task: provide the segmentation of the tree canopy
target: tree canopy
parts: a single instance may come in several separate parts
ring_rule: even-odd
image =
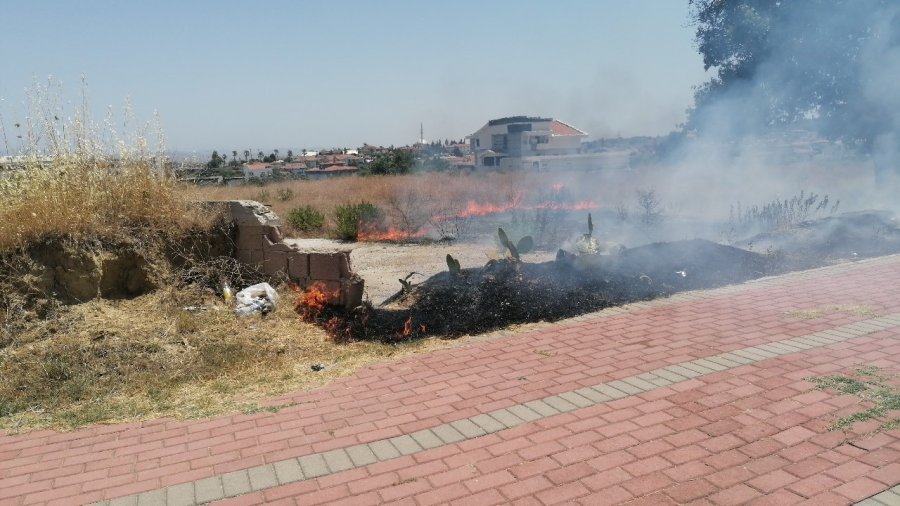
[[[844,140],[864,149],[887,137],[896,142],[900,116],[900,103],[891,84],[900,73],[900,8],[894,0],[689,0],[692,22],[696,29],[695,40],[706,69],[714,71],[714,77],[696,90],[695,105],[688,118],[686,130],[699,133],[721,132],[725,135],[743,136],[781,127],[802,125],[828,138]]]

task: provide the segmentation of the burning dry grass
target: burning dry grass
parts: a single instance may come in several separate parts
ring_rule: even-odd
[[[331,180],[279,182],[261,188],[252,186],[208,188],[204,187],[185,188],[184,192],[189,198],[213,200],[242,199],[265,200],[279,216],[289,216],[291,209],[308,205],[326,216],[329,228],[335,228],[334,212],[335,206],[365,201],[375,205],[386,215],[383,229],[368,232],[364,238],[371,240],[392,240],[423,236],[423,227],[432,226],[438,236],[459,237],[465,235],[465,220],[470,217],[499,213],[515,209],[553,208],[549,202],[563,190],[573,209],[592,209],[596,198],[613,197],[612,187],[587,187],[579,182],[585,175],[578,173],[423,173],[415,175],[352,177]],[[277,195],[290,196],[280,200]]]
[[[263,402],[271,397],[312,388],[352,372],[366,364],[447,345],[434,340],[398,345],[358,342],[338,346],[329,341],[321,329],[301,321],[288,304],[283,304],[267,316],[239,319],[211,294],[200,291],[167,289],[131,300],[93,302],[61,308],[56,318],[36,323],[0,351],[0,429],[16,431],[45,427],[69,429],[88,424],[130,421],[169,416],[180,418],[206,417],[228,413],[278,409],[279,405]],[[325,369],[317,372],[311,369],[314,364],[325,364]]]

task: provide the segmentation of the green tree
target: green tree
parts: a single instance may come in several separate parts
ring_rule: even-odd
[[[414,153],[408,149],[392,149],[385,153],[377,155],[372,161],[361,168],[362,173],[375,175],[404,174],[411,172],[416,162]]]
[[[816,130],[825,137],[844,140],[865,149],[885,134],[897,138],[895,123],[900,117],[896,101],[880,82],[900,70],[896,55],[900,48],[900,11],[893,0],[689,0],[691,20],[696,29],[695,39],[706,69],[715,71],[714,77],[696,90],[694,108],[689,115],[686,130],[701,133],[724,130],[728,135],[739,136],[768,129],[800,125]]]
[[[211,156],[210,160],[207,164],[207,168],[216,169],[222,166],[225,160],[220,156],[218,152],[214,150]]]

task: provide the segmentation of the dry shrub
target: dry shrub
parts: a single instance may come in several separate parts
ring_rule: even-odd
[[[0,181],[0,252],[17,248],[50,235],[78,238],[95,237],[113,238],[147,230],[175,236],[193,228],[206,226],[210,219],[189,203],[177,189],[173,182],[155,173],[148,163],[138,161],[122,164],[99,160],[85,160],[60,158],[46,163],[32,163],[14,174]]]
[[[101,126],[91,120],[86,92],[87,84],[82,80],[82,103],[76,111],[67,110],[62,84],[51,77],[46,83],[35,81],[32,88],[26,91],[28,111],[21,134],[24,143],[11,164],[0,172],[0,252],[20,247],[47,236],[67,236],[73,238],[113,238],[124,235],[137,235],[144,230],[175,236],[208,220],[186,201],[171,179],[164,175],[165,157],[164,137],[158,122],[141,125],[134,121],[130,104],[126,99],[121,118],[112,118],[112,110]]]

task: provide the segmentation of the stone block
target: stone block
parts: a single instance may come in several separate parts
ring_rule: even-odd
[[[265,227],[261,226],[239,226],[237,230],[235,245],[237,250],[262,250],[264,246]]]
[[[261,269],[263,265],[265,258],[263,250],[250,250],[250,259],[247,264],[256,268]]]
[[[294,251],[289,253],[288,254],[288,275],[290,279],[299,282],[302,280],[306,280],[309,276],[309,258],[307,254]]]
[[[343,287],[341,282],[337,280],[317,280],[314,281],[321,281],[324,285],[324,290],[326,294],[326,304],[334,306],[339,306],[343,305],[344,297]]]
[[[362,302],[364,291],[364,279],[354,275],[353,277],[343,282],[344,298],[344,307],[349,310],[353,309],[362,304]]]
[[[237,250],[236,255],[237,260],[247,265],[257,268],[261,268],[264,260],[264,255],[262,250],[254,250],[244,249],[242,250]]]
[[[264,249],[268,251],[274,251],[289,252],[296,251],[296,249],[283,242],[274,243],[267,237],[263,237]]]
[[[348,278],[352,275],[349,254],[350,253],[344,252],[338,252],[337,255],[339,255],[338,261],[340,273],[340,278]]]
[[[278,226],[272,226],[270,225],[265,227],[265,237],[273,243],[283,243],[284,237]]]
[[[276,214],[267,206],[255,201],[229,201],[229,212],[233,220],[239,227],[243,225],[270,225],[277,226],[281,224],[280,220]]]
[[[280,273],[287,273],[288,265],[288,254],[281,251],[266,251],[262,267],[263,273],[270,276]]]
[[[310,253],[309,260],[310,277],[317,280],[337,280],[341,279],[340,255],[335,253]]]

